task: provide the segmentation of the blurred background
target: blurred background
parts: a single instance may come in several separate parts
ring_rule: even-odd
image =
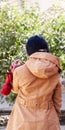
[[[25,63],[27,56],[25,48],[25,45],[28,38],[33,35],[39,35],[45,38],[49,44],[51,53],[52,53],[59,57],[62,63],[62,72],[60,76],[60,79],[63,85],[62,89],[63,91],[63,95],[62,93],[63,99],[62,109],[64,112],[65,108],[65,0],[25,0],[0,0],[0,89],[1,89],[3,84],[5,81],[5,77],[7,72],[9,72],[11,63],[15,60],[18,59],[20,59]],[[11,94],[6,97],[7,96],[4,96],[0,95],[0,111],[3,110],[3,111],[7,110],[7,111],[12,109],[12,106],[15,101],[16,95],[12,93]],[[0,118],[0,124],[2,124],[4,119],[1,115]],[[5,120],[5,125],[8,119],[8,116],[5,116],[6,122]],[[4,128],[2,127],[1,127],[1,130]],[[63,128],[64,130],[64,127]]]

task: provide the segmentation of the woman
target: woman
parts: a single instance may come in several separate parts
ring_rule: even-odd
[[[59,121],[60,111],[62,99],[62,95],[61,86],[59,78],[60,78],[59,74],[61,71],[61,67],[59,58],[49,53],[49,49],[48,44],[42,37],[36,35],[28,39],[26,46],[27,53],[29,57],[25,64],[15,69],[13,73],[13,86],[12,90],[16,93],[18,93],[15,103],[8,122],[7,129],[5,130],[60,130],[60,125]]]

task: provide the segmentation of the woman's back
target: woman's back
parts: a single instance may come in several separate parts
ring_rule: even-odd
[[[12,88],[14,92],[18,93],[12,113],[11,113],[7,128],[7,130],[60,130],[60,125],[59,120],[60,110],[62,99],[61,86],[59,78],[59,72],[61,69],[60,60],[55,56],[49,53],[45,52],[36,52],[29,56],[29,58],[24,65],[21,66],[15,69],[13,75],[13,88]]]

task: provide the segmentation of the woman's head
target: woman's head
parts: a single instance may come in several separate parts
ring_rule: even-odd
[[[36,52],[40,52],[41,51],[45,52],[49,52],[49,49],[48,44],[45,39],[44,39],[40,36],[35,35],[35,36],[30,37],[27,42],[26,46],[27,54],[30,55]]]

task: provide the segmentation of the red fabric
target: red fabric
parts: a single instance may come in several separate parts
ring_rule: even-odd
[[[17,60],[13,63],[12,64],[10,68],[12,70],[8,73],[7,73],[5,82],[3,86],[2,85],[2,90],[0,90],[0,94],[5,95],[6,95],[10,94],[12,86],[13,76],[13,72],[15,68],[21,65],[22,65],[22,64],[21,60]]]
[[[0,93],[1,93],[1,94],[6,96],[6,95],[10,94],[12,86],[11,84],[5,83],[4,83],[3,87]]]
[[[12,83],[13,77],[13,76],[12,72],[8,72],[10,73],[7,73],[5,82],[8,83]]]
[[[0,94],[5,95],[5,96],[9,94],[10,94],[12,86],[13,76],[12,72],[8,72],[10,73],[7,73],[5,82],[3,86],[2,87],[2,91],[1,89]]]

